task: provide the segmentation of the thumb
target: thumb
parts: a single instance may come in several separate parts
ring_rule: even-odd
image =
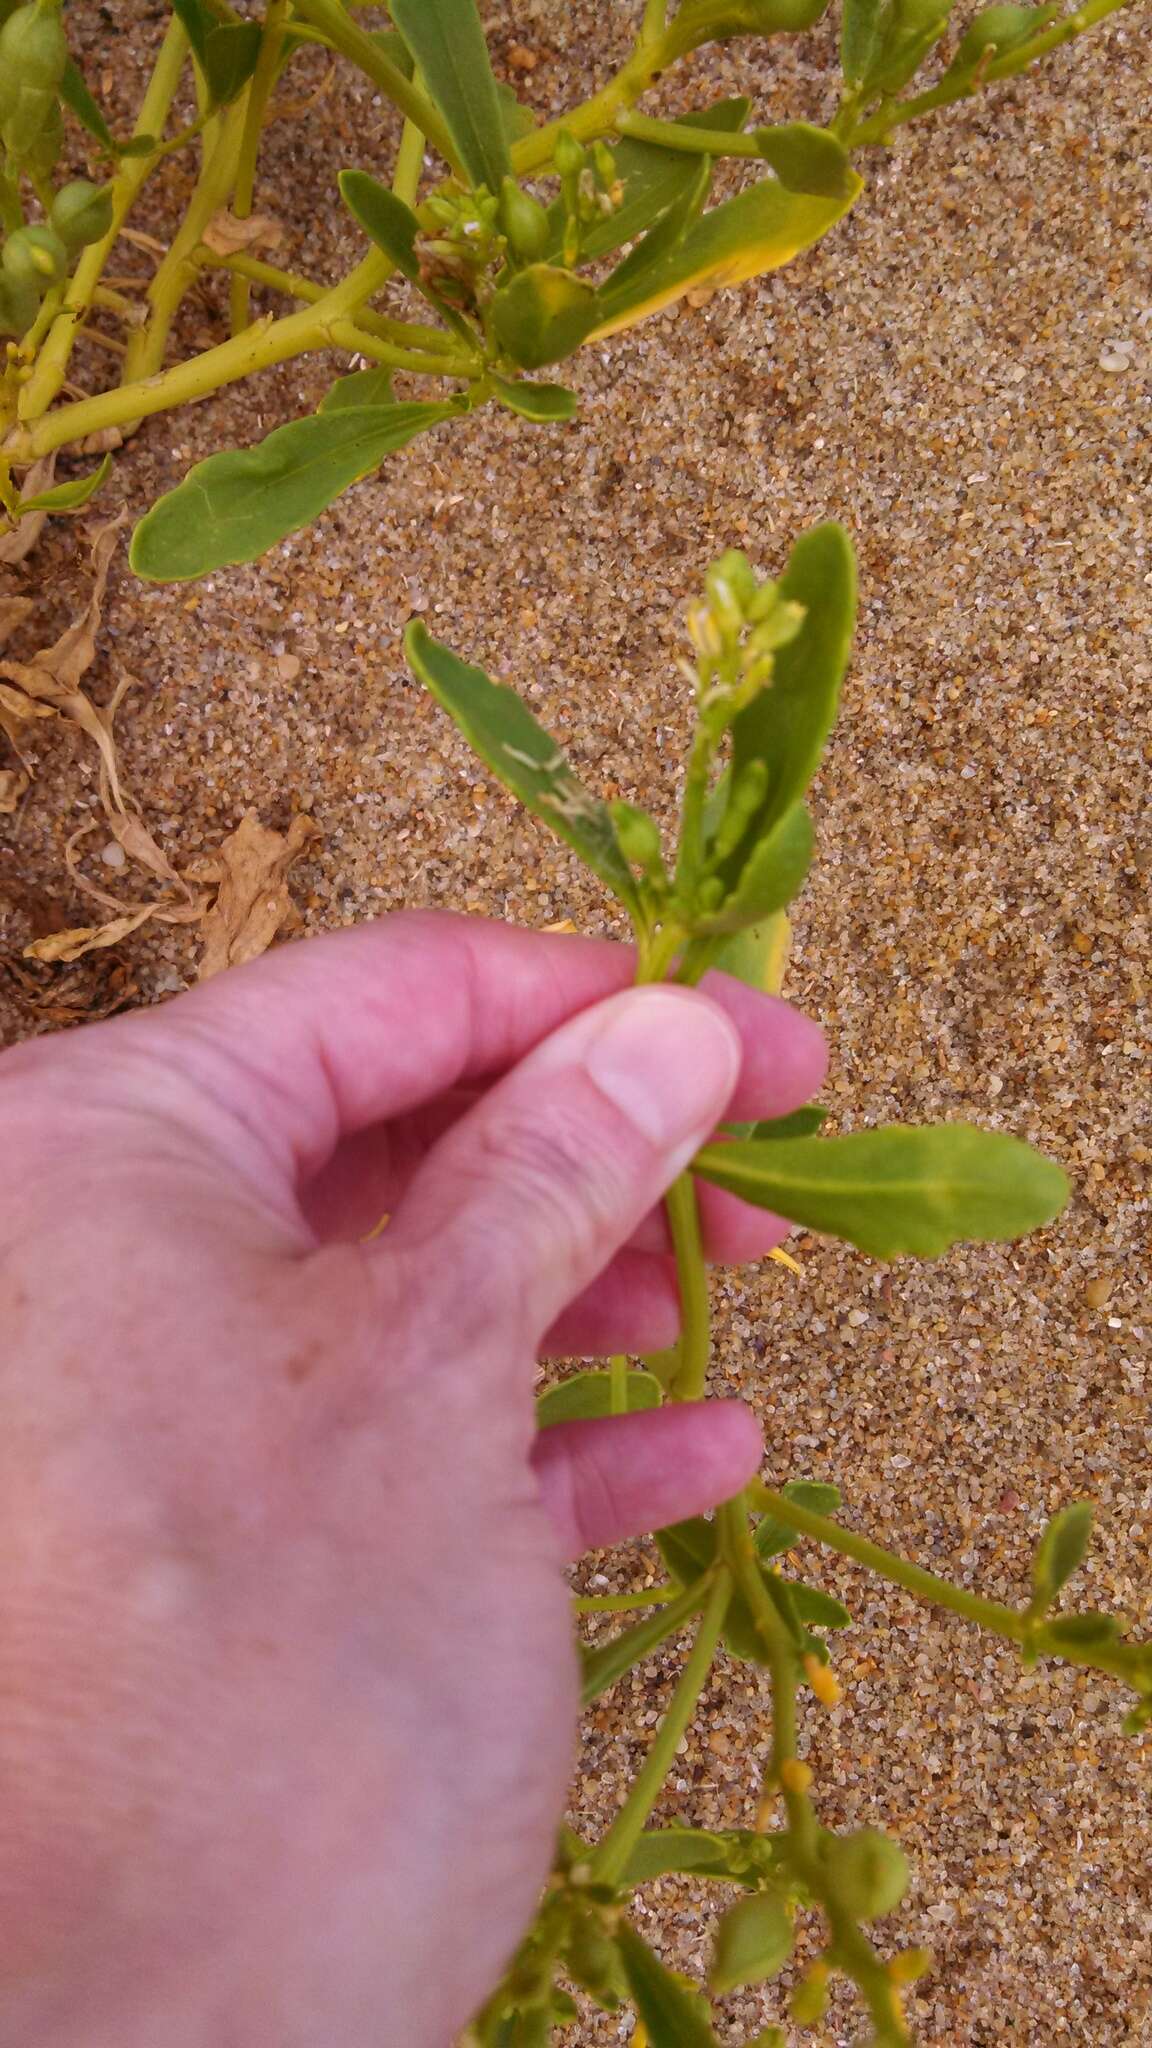
[[[429,1154],[381,1245],[382,1253],[433,1250],[439,1304],[456,1330],[489,1327],[491,1336],[535,1349],[552,1321],[596,1278],[691,1158],[722,1115],[738,1080],[742,1051],[736,1029],[718,1005],[697,992],[662,985],[630,990],[581,1013],[540,1045],[482,1099]]]

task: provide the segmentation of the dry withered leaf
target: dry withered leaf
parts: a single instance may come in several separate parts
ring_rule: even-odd
[[[154,914],[153,905],[145,904],[100,926],[78,927],[55,933],[34,941],[24,949],[24,957],[50,963],[75,961],[91,951],[114,946],[137,929]]]
[[[0,595],[0,649],[4,646],[12,634],[34,609],[34,600],[25,596]]]
[[[216,899],[204,919],[204,950],[197,973],[200,980],[259,956],[271,944],[293,908],[286,881],[288,870],[310,842],[321,835],[314,821],[306,815],[295,816],[286,835],[264,826],[254,812],[247,812],[235,832],[225,840],[213,865],[219,880]]]
[[[30,785],[31,777],[24,768],[12,769],[0,769],[0,814],[9,815],[15,813],[26,792]]]
[[[36,545],[48,516],[46,511],[40,510],[24,514],[8,532],[0,536],[0,564],[15,566],[22,562]],[[57,456],[54,452],[32,465],[21,481],[20,488],[22,496],[29,497],[38,495],[52,486]]]
[[[255,214],[240,219],[226,209],[220,209],[209,221],[201,238],[204,245],[214,254],[225,257],[247,252],[258,247],[273,248],[283,241],[283,226],[277,219],[267,214]]]

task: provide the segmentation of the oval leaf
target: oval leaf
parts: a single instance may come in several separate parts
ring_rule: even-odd
[[[339,173],[338,186],[344,203],[368,236],[383,252],[403,275],[414,281],[418,279],[420,266],[414,249],[420,223],[405,202],[369,174],[360,170],[346,169]]]
[[[847,154],[834,135],[827,130],[804,122],[794,122],[753,130],[761,154],[785,187],[794,192],[837,198],[847,197],[851,190],[852,172]]]
[[[136,526],[129,556],[135,572],[148,581],[179,581],[196,577],[223,566],[255,559],[280,540],[311,521],[346,488],[374,470],[386,455],[399,449],[419,433],[457,414],[458,404],[410,403],[317,414],[285,425],[252,448],[221,453],[195,465],[181,485],[161,499]]]
[[[598,1369],[581,1372],[548,1389],[537,1398],[535,1406],[536,1424],[541,1429],[568,1422],[596,1419],[612,1415],[612,1375],[607,1371]],[[660,1383],[651,1373],[632,1369],[625,1378],[625,1413],[639,1412],[659,1407],[662,1397]]]
[[[836,198],[790,192],[775,178],[758,182],[733,199],[705,214],[664,258],[631,284],[614,291],[614,277],[609,277],[600,292],[600,317],[591,337],[596,340],[630,326],[679,299],[689,289],[729,287],[783,266],[829,231],[847,211],[863,186],[855,172],[849,172],[848,192]]]
[[[1060,1168],[1017,1139],[960,1123],[923,1128],[895,1125],[838,1136],[713,1144],[697,1155],[693,1169],[712,1183],[815,1231],[842,1238],[872,1256],[886,1259],[905,1253],[927,1258],[940,1256],[960,1241],[1012,1240],[1053,1220],[1068,1199],[1068,1182]]]
[[[390,0],[389,14],[423,75],[426,89],[442,115],[463,166],[474,187],[484,183],[492,193],[499,193],[502,179],[511,172],[506,119],[475,0]]]
[[[1116,1640],[1122,1632],[1122,1625],[1116,1616],[1097,1612],[1085,1612],[1056,1618],[1046,1626],[1043,1640],[1045,1649],[1078,1651],[1099,1647]]]
[[[718,1925],[709,1973],[709,1985],[720,1996],[747,1985],[761,1982],[775,1975],[790,1957],[794,1939],[793,1921],[783,1898],[775,1892],[761,1891],[738,1902],[723,1915]]]
[[[599,318],[599,298],[594,288],[569,270],[537,262],[524,268],[493,296],[491,312],[493,329],[503,353],[521,368],[535,369],[560,360],[576,350]]]
[[[454,721],[476,753],[525,806],[568,842],[585,862],[627,906],[636,902],[633,878],[619,846],[608,806],[584,791],[562,753],[511,688],[494,682],[481,669],[466,663],[431,638],[421,621],[412,621],[404,637],[410,665]]]
[[[1092,1503],[1082,1501],[1070,1504],[1051,1518],[1042,1534],[1036,1549],[1033,1566],[1034,1601],[1046,1605],[1055,1597],[1084,1561],[1090,1542],[1093,1517]]]
[[[382,366],[375,366],[340,377],[324,395],[317,410],[321,415],[348,409],[361,409],[394,403],[392,372]]]
[[[744,840],[737,856],[741,865],[735,872],[731,859],[723,868],[733,886],[718,910],[694,917],[692,928],[694,935],[732,933],[757,923],[784,909],[796,897],[807,875],[814,852],[814,833],[810,817],[803,803],[796,804],[774,823],[768,823],[760,836]]]
[[[748,1831],[737,1830],[712,1832],[672,1827],[647,1830],[638,1838],[621,1881],[628,1886],[642,1885],[668,1873],[679,1872],[747,1884],[763,1859],[763,1837]]]
[[[567,422],[575,416],[579,401],[575,393],[561,385],[508,380],[493,376],[490,381],[498,401],[510,410],[535,423]]]

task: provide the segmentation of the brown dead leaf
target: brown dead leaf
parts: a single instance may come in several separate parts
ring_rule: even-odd
[[[259,956],[270,946],[292,909],[286,878],[289,868],[320,831],[308,815],[295,816],[286,835],[263,825],[254,812],[248,812],[223,844],[214,864],[218,878],[217,898],[203,920],[204,949],[197,974],[200,980]]]
[[[17,694],[0,681],[0,713],[8,713],[16,721],[54,715],[64,716],[81,727],[93,740],[99,750],[116,812],[125,811],[108,714],[92,703],[78,685],[95,657],[96,639],[111,560],[127,513],[122,513],[96,531],[92,547],[93,585],[83,612],[50,647],[38,651],[27,664],[0,660],[0,676],[16,688]],[[12,737],[7,719],[3,729]]]
[[[30,785],[31,777],[24,768],[0,770],[0,814],[9,815],[15,813],[26,792]]]
[[[201,238],[204,246],[216,255],[227,257],[246,252],[259,247],[274,248],[283,241],[283,226],[275,217],[265,214],[255,214],[240,219],[226,209],[221,209],[210,219]]]
[[[27,513],[6,533],[0,539],[0,564],[13,566],[22,562],[36,545],[48,516],[45,510]],[[54,452],[33,464],[22,479],[20,486],[21,494],[26,497],[38,495],[52,486],[57,456]]]
[[[4,646],[11,635],[34,609],[34,600],[27,596],[0,596],[0,649]]]
[[[137,929],[153,915],[153,905],[144,905],[101,926],[80,927],[58,932],[35,941],[24,948],[23,957],[51,963],[75,961],[93,950],[114,946]]]
[[[122,428],[115,426],[109,426],[86,435],[77,445],[77,452],[83,455],[102,455],[116,450],[123,446],[130,432],[135,432],[135,426]]]

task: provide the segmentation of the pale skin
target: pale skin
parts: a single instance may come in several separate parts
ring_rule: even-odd
[[[442,916],[407,915],[282,951],[156,1010],[8,1051],[0,1065],[0,2048],[446,2048],[507,1961],[547,1872],[575,1747],[576,1663],[562,1560],[709,1507],[745,1484],[762,1455],[755,1419],[728,1400],[533,1434],[537,1357],[658,1348],[674,1337],[678,1307],[658,1199],[721,1118],[783,1114],[820,1086],[821,1034],[785,1005],[712,975],[701,990],[633,989],[627,949]],[[703,1224],[713,1259],[759,1257],[786,1227],[709,1190]]]

